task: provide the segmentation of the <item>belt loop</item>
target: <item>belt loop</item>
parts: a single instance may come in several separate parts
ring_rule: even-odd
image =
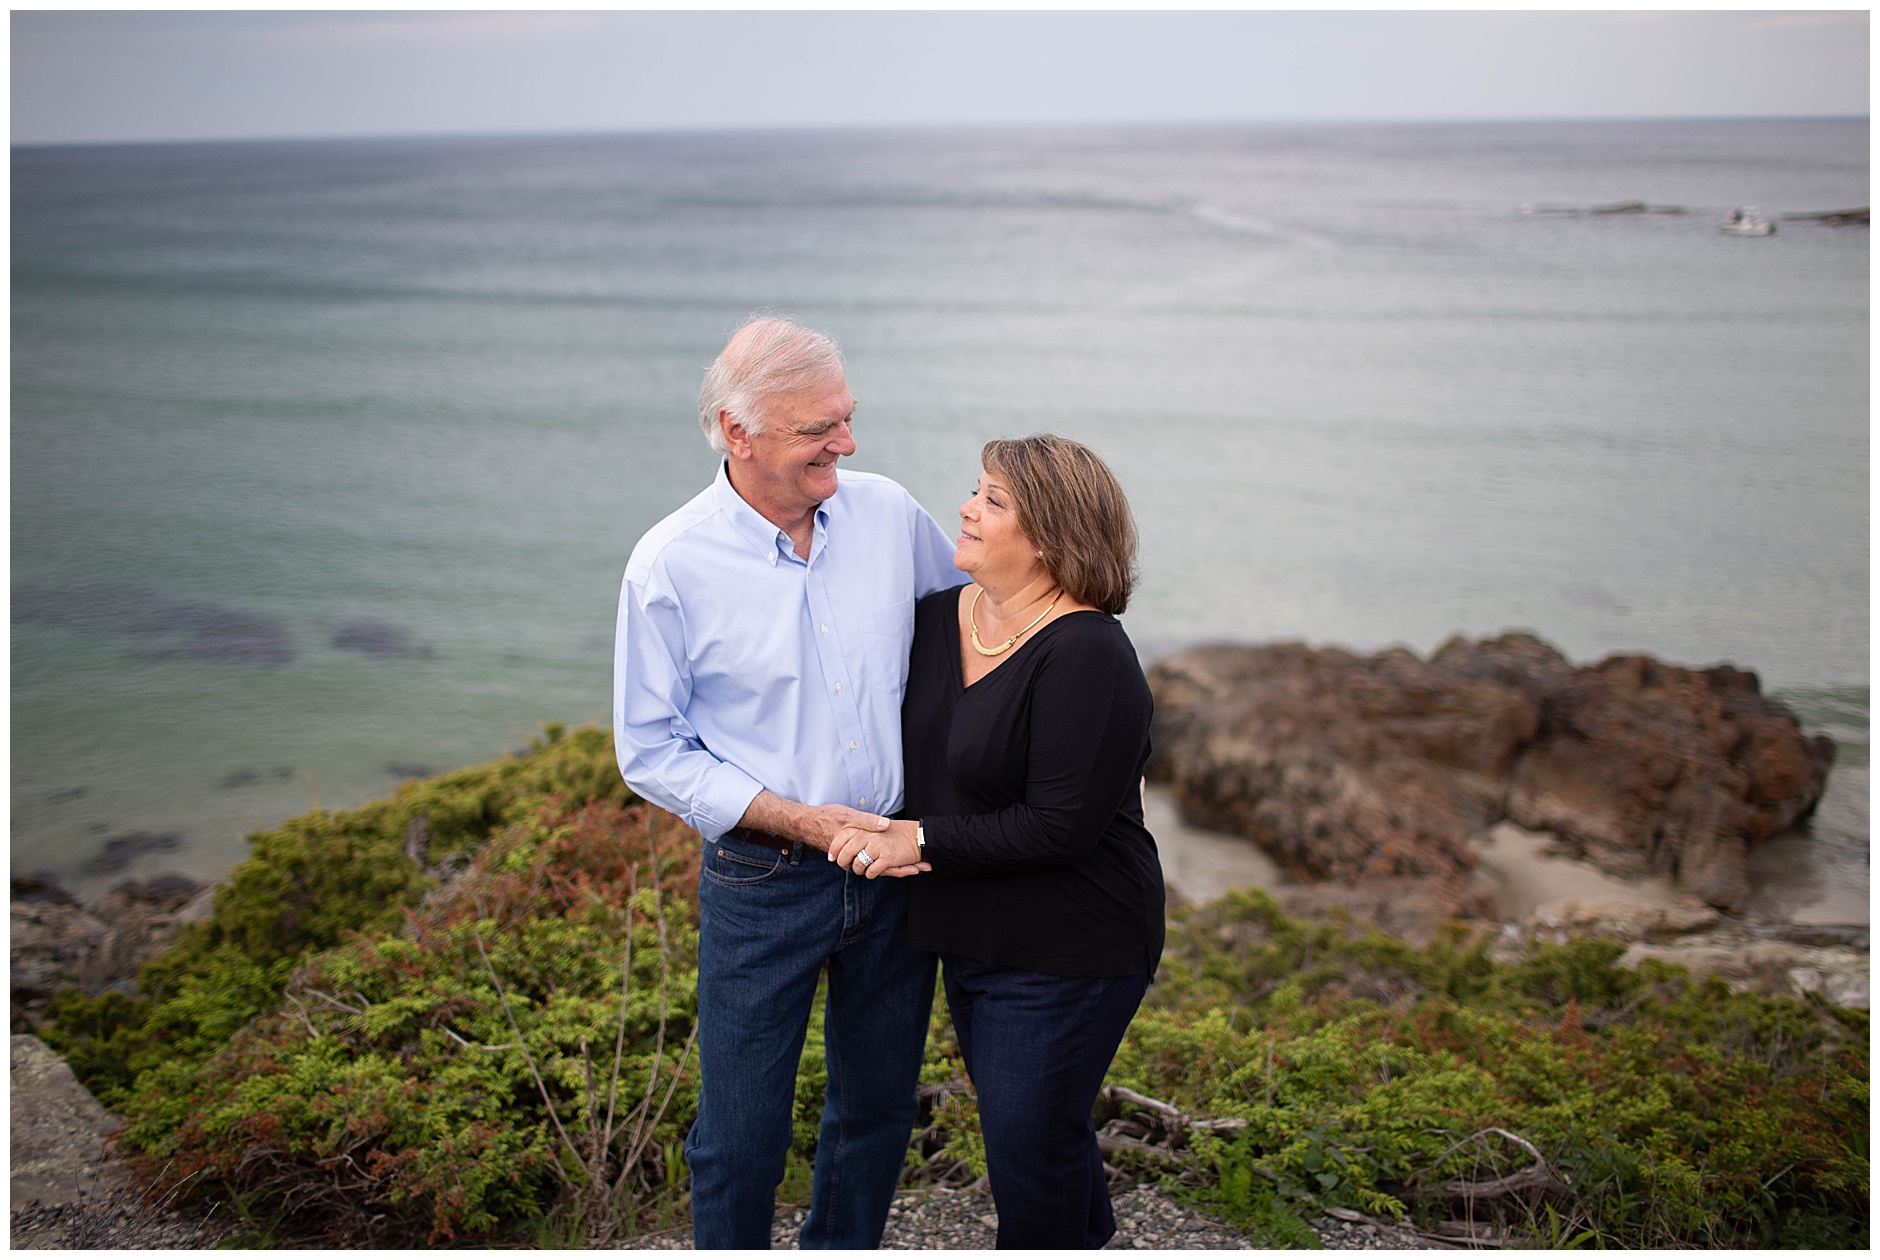
[[[789,858],[791,865],[798,865],[802,860],[805,843],[800,840],[796,840],[793,844],[789,854]]]

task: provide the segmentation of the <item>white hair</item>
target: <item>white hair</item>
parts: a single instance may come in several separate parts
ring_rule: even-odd
[[[833,339],[787,318],[770,315],[754,315],[738,329],[705,372],[699,397],[698,410],[700,425],[709,444],[720,456],[729,453],[718,421],[721,410],[754,435],[764,431],[764,407],[769,396],[805,389],[844,374],[840,349]]]

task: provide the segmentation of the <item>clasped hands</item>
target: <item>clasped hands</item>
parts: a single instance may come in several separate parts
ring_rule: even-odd
[[[888,821],[885,830],[875,830],[853,825],[843,826],[829,845],[828,856],[844,869],[872,879],[882,875],[904,877],[931,870],[931,865],[922,860],[917,837],[917,825],[912,820]],[[858,866],[855,860],[865,851],[871,861]]]
[[[872,879],[882,874],[903,877],[932,869],[921,859],[915,822],[895,821],[838,804],[803,806],[764,789],[748,806],[739,825],[785,836],[823,850],[846,871],[856,871]],[[854,859],[866,849],[871,860],[857,868]]]

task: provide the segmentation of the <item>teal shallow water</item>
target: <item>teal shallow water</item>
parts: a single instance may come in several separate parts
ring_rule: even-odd
[[[1211,637],[1433,647],[1449,634],[1531,627],[1580,660],[1618,649],[1756,668],[1865,767],[1868,666],[1867,233],[1787,222],[1772,239],[1730,239],[1714,223],[1737,203],[1777,213],[1864,204],[1869,176],[1864,122],[719,135],[28,149],[13,153],[13,847],[15,871],[50,870],[86,888],[169,866],[217,876],[243,853],[242,833],[308,807],[357,804],[417,768],[462,765],[519,744],[543,721],[604,716],[614,593],[632,541],[711,475],[691,412],[700,370],[745,311],[786,307],[844,341],[861,410],[856,465],[898,477],[948,526],[987,437],[1052,428],[1103,450],[1127,485],[1142,523],[1144,586],[1125,623],[1148,654]],[[1531,215],[1523,202],[1588,206],[1633,198],[1688,207],[1687,215]],[[86,873],[113,837],[177,836],[117,871]],[[1836,822],[1836,845],[1866,876],[1865,786],[1857,822]]]

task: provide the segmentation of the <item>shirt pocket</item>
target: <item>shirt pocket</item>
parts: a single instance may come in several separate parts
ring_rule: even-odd
[[[905,691],[914,626],[914,600],[908,599],[867,611],[860,618],[865,674],[870,684],[898,697]]]

